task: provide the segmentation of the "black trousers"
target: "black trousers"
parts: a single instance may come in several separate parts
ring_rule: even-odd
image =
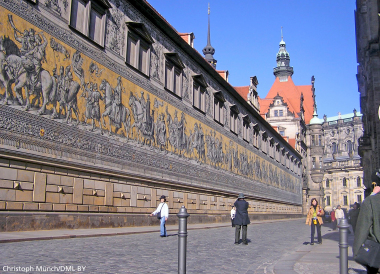
[[[235,228],[235,243],[238,243],[240,239],[240,230],[242,230],[242,239],[243,243],[247,243],[247,225],[236,225]]]
[[[314,224],[312,219],[311,228],[311,243],[314,243],[314,240],[315,228],[317,228],[317,232],[318,242],[321,243],[322,243],[321,230],[321,226],[317,220],[317,224]]]
[[[367,266],[366,265],[367,273],[368,274],[374,274],[378,273],[378,271],[379,269]]]

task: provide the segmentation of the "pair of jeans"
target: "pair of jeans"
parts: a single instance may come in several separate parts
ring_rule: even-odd
[[[167,236],[165,223],[166,223],[165,217],[162,217],[160,220],[160,236],[165,237]]]
[[[317,224],[314,224],[312,219],[311,228],[311,243],[314,243],[314,240],[315,228],[317,228],[317,232],[318,242],[321,243],[322,243],[321,232],[321,226],[317,220]]]
[[[247,243],[247,225],[236,225],[235,228],[235,243],[238,243],[240,239],[240,230],[242,230],[242,241],[243,243]]]

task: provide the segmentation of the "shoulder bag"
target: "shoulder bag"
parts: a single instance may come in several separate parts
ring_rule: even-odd
[[[161,213],[162,209],[165,204],[164,202],[163,205],[162,205],[160,210],[157,214],[157,219],[161,219]]]
[[[355,258],[355,261],[364,266],[369,266],[375,268],[380,268],[380,243],[367,239],[360,247],[358,252]],[[372,208],[372,200],[371,202],[371,210]],[[370,231],[373,227],[371,226]]]

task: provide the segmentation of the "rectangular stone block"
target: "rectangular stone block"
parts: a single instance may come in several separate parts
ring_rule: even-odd
[[[26,163],[26,170],[38,172],[42,171],[41,170],[41,165],[39,165],[31,163]]]
[[[88,205],[93,205],[94,203],[94,196],[83,196],[83,204]]]
[[[3,201],[0,201],[0,210],[5,210],[5,203],[7,202]]]
[[[78,209],[77,205],[69,204],[67,204],[66,207],[66,211],[77,211]]]
[[[156,202],[157,190],[153,188],[151,190],[151,194],[150,205],[151,207],[155,207],[156,206]]]
[[[32,203],[27,202],[23,203],[23,210],[30,210],[37,211],[38,209],[38,203]]]
[[[46,185],[47,175],[44,173],[39,173],[35,172],[34,174],[34,178],[33,197],[33,201],[38,202],[45,202],[46,194]]]
[[[97,206],[104,205],[104,197],[96,197],[95,195],[94,200],[94,205],[99,205]]]
[[[22,210],[23,206],[23,203],[21,202],[6,202],[6,209],[9,210]]]
[[[51,211],[52,209],[52,204],[50,203],[39,203],[39,210],[44,211]]]
[[[116,213],[117,212],[117,208],[116,207],[112,207],[108,206],[108,212],[111,213]]]
[[[64,193],[67,194],[73,194],[73,187],[66,186],[62,186],[63,190]]]
[[[15,201],[16,199],[16,190],[12,189],[0,189],[0,200],[3,201]]]
[[[78,205],[78,211],[83,212],[88,212],[89,210],[89,206],[87,205]]]
[[[60,185],[61,176],[60,175],[52,174],[47,174],[47,184],[56,185]]]
[[[55,193],[58,192],[58,186],[56,185],[46,185],[46,192],[51,192]]]
[[[11,168],[22,169],[26,169],[26,164],[25,162],[10,160],[10,166]]]
[[[32,171],[22,170],[18,170],[17,173],[17,180],[27,182],[33,182],[34,180],[34,172]]]
[[[108,212],[108,210],[107,206],[99,206],[99,212]]]
[[[113,204],[113,186],[114,184],[109,182],[105,184],[105,205],[112,206]]]
[[[90,205],[89,207],[89,211],[92,212],[98,212],[99,211],[99,207],[98,206]]]
[[[84,179],[84,188],[95,189],[95,184],[94,180]]]
[[[91,195],[93,195],[93,191],[95,190],[91,189],[83,189],[83,195],[93,196]]]
[[[65,211],[66,209],[66,205],[64,204],[53,204],[53,211]]]
[[[9,167],[10,163],[10,161],[6,159],[2,158],[0,158],[0,166],[5,167]]]
[[[59,203],[70,204],[73,202],[73,195],[71,194],[64,194],[60,193],[60,198]]]
[[[96,190],[97,194],[96,196],[101,197],[105,197],[105,190],[102,190],[98,189]]]
[[[0,179],[13,180],[17,180],[17,170],[15,169],[10,168],[0,167]]]
[[[95,185],[95,189],[101,190],[105,190],[105,183],[104,181],[100,181],[96,180],[95,182],[94,180]]]
[[[33,190],[34,186],[34,183],[30,182],[20,182],[20,186],[22,190]]]
[[[47,192],[46,195],[46,202],[51,203],[60,203],[60,193],[55,193]]]
[[[137,187],[135,186],[131,186],[131,193],[130,198],[131,196],[130,201],[130,206],[135,207],[136,207],[137,203]]]
[[[6,188],[13,189],[14,185],[13,181],[9,180],[0,180],[0,188]]]
[[[16,190],[16,201],[24,201],[28,202],[30,201],[31,203],[33,196],[33,192],[31,191],[20,190]]]
[[[118,207],[116,208],[118,213],[125,213],[127,210],[127,208],[125,207]]]
[[[76,178],[74,179],[73,190],[73,203],[76,204],[82,204],[83,202],[83,193],[84,183],[82,178]]]
[[[65,176],[61,176],[61,185],[68,186],[73,186],[74,180],[74,178],[73,177]]]

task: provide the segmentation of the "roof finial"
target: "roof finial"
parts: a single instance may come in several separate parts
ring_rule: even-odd
[[[208,3],[208,15],[210,15],[210,3]]]
[[[208,28],[207,43],[206,47],[202,50],[206,60],[215,68],[216,68],[216,62],[217,62],[213,57],[214,52],[215,54],[215,49],[211,46],[210,35],[210,5],[208,2]]]

